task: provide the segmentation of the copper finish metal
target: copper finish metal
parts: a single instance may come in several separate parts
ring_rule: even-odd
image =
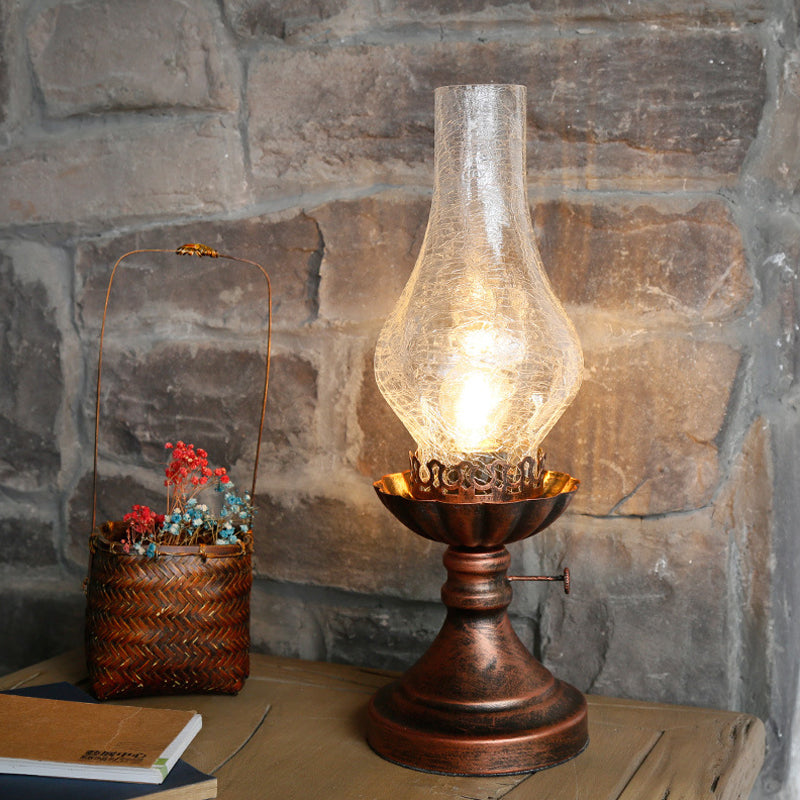
[[[564,571],[561,575],[549,576],[509,576],[506,578],[510,581],[523,581],[546,582],[563,582],[564,586],[564,593],[568,595],[571,589],[570,574],[569,569],[565,567]]]
[[[518,463],[513,464],[501,458],[486,457],[473,462],[463,461],[456,464],[446,465],[435,459],[422,464],[415,453],[410,453],[410,484],[412,495],[418,499],[434,499],[457,503],[499,502],[537,496],[541,488],[544,471],[545,453],[539,448],[536,457],[528,456]]]
[[[539,491],[531,497],[503,502],[462,503],[433,499],[419,499],[412,494],[412,475],[408,471],[384,476],[373,485],[383,503],[402,523],[420,536],[454,546],[469,547],[495,547],[524,539],[546,528],[561,515],[581,482],[565,473],[548,471],[543,474]]]
[[[122,523],[109,523],[93,533],[89,544],[92,552],[87,586],[85,641],[89,686],[99,700],[146,695],[211,692],[234,694],[240,691],[249,673],[249,640],[252,535],[241,545],[163,546],[155,559],[124,553],[115,537],[121,533]]]
[[[378,691],[369,704],[367,739],[374,750],[386,759],[413,768],[440,773],[466,775],[497,775],[532,771],[556,765],[579,754],[589,742],[585,698],[577,689],[555,678],[523,645],[511,626],[507,611],[512,592],[506,573],[510,559],[505,543],[529,537],[549,526],[563,511],[580,483],[564,473],[544,472],[539,496],[505,502],[464,503],[416,499],[411,492],[409,472],[385,476],[373,485],[381,500],[396,517],[420,536],[449,544],[443,559],[449,576],[441,591],[447,614],[443,627],[427,652],[402,678]]]
[[[239,692],[249,672],[249,643],[252,531],[240,535],[238,545],[157,545],[155,558],[126,553],[121,544],[122,522],[109,522],[96,528],[101,385],[104,336],[114,276],[123,260],[136,253],[165,253],[230,260],[255,266],[265,278],[267,307],[266,358],[251,494],[255,497],[270,373],[272,316],[271,282],[266,270],[255,262],[221,253],[201,243],[188,243],[174,250],[140,249],[124,254],[114,263],[107,286],[100,333],[95,408],[95,428],[89,570],[83,586],[87,596],[86,623],[86,654],[91,688],[100,699],[183,692]]]
[[[186,243],[172,250],[157,248],[147,248],[132,250],[119,257],[113,266],[109,279],[104,303],[99,341],[99,345],[95,409],[92,498],[91,531],[95,531],[98,481],[98,464],[101,382],[103,362],[103,345],[111,291],[116,272],[122,261],[131,256],[144,253],[171,253],[184,256],[206,257],[223,259],[250,265],[257,268],[262,274],[266,282],[266,290],[268,317],[266,341],[266,365],[260,411],[259,424],[250,495],[252,501],[255,497],[269,383],[271,358],[272,312],[272,294],[270,277],[263,266],[251,260],[221,253],[214,249],[201,243]]]

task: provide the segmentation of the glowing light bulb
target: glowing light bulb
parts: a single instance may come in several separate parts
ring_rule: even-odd
[[[501,393],[493,382],[490,374],[476,372],[472,372],[460,378],[453,387],[446,381],[442,391],[448,393],[443,405],[448,402],[452,403],[453,438],[460,448],[466,451],[491,451],[497,447],[497,431],[492,421],[502,401]]]
[[[445,465],[499,458],[514,464],[536,453],[539,445],[576,394],[581,381],[582,355],[576,332],[550,286],[535,245],[525,186],[525,88],[519,85],[447,86],[436,90],[435,189],[427,231],[415,268],[396,306],[385,323],[376,347],[375,370],[379,389],[417,442],[417,456],[423,464],[434,459]]]

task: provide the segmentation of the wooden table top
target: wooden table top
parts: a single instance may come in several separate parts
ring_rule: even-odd
[[[132,699],[125,704],[198,710],[203,716],[203,728],[183,757],[199,769],[217,776],[220,800],[273,799],[290,800],[436,800],[469,798],[473,800],[692,800],[743,800],[748,797],[763,762],[765,733],[761,720],[747,714],[588,696],[590,744],[581,755],[562,765],[533,774],[501,777],[447,777],[410,770],[388,763],[373,753],[365,741],[366,705],[371,694],[393,676],[387,672],[333,664],[302,661],[252,654],[250,679],[236,697],[201,695]],[[0,690],[66,680],[78,685],[85,684],[86,670],[81,652],[74,651],[0,678]]]

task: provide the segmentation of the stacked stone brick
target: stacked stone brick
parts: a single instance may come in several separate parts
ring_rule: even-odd
[[[381,509],[369,484],[382,474],[404,468],[411,440],[380,397],[372,379],[372,352],[379,327],[408,277],[425,231],[432,176],[434,87],[449,83],[510,82],[528,85],[528,162],[531,208],[545,265],[582,338],[588,369],[579,397],[546,442],[550,466],[579,476],[583,485],[568,515],[543,536],[512,547],[515,571],[539,573],[570,565],[575,591],[566,599],[551,588],[518,588],[513,606],[515,626],[546,664],[585,691],[743,709],[769,720],[769,754],[756,796],[791,796],[790,747],[800,640],[790,614],[800,595],[798,556],[797,275],[800,257],[800,59],[797,6],[788,0],[506,2],[502,0],[380,0],[220,0],[95,0],[48,2],[0,0],[0,604],[0,668],[10,669],[80,643],[89,516],[95,364],[104,289],[112,263],[126,250],[198,241],[265,264],[274,283],[274,362],[262,461],[252,628],[258,650],[401,668],[422,651],[440,623],[441,550],[404,530]],[[101,517],[119,517],[133,501],[159,504],[163,441],[195,440],[245,485],[253,454],[265,317],[260,276],[244,267],[139,255],[121,270],[110,309],[101,436]]]

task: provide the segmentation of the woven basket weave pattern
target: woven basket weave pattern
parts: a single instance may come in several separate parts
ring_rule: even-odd
[[[241,689],[249,672],[249,602],[252,579],[250,551],[234,546],[214,548],[231,552],[221,557],[201,558],[198,547],[185,548],[187,555],[163,555],[153,558],[112,552],[107,541],[97,535],[93,537],[94,552],[87,589],[86,651],[91,688],[99,699],[155,694],[203,692],[236,693]]]
[[[122,522],[108,522],[96,529],[102,363],[104,335],[111,290],[117,268],[127,257],[142,253],[172,253],[182,256],[208,257],[252,265],[259,270],[265,279],[267,308],[266,361],[250,496],[255,498],[270,373],[272,318],[272,293],[269,275],[259,263],[219,252],[201,243],[188,243],[172,251],[160,249],[137,249],[120,256],[110,273],[103,310],[97,372],[89,575],[85,583],[87,599],[85,638],[86,658],[91,688],[99,699],[145,695],[203,692],[237,693],[249,674],[249,620],[250,610],[252,531],[239,536],[240,545],[161,546],[155,558],[124,552],[119,540],[127,532]]]

